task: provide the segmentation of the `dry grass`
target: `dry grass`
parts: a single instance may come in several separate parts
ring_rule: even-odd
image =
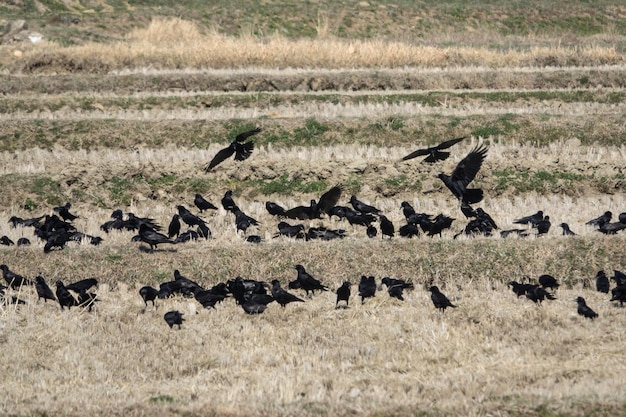
[[[29,302],[28,306],[3,308],[0,317],[5,365],[6,396],[0,412],[20,415],[49,414],[166,415],[176,414],[253,415],[398,415],[431,414],[486,415],[498,411],[503,415],[548,414],[582,415],[592,412],[611,414],[623,409],[623,397],[615,387],[624,384],[621,362],[623,338],[615,329],[625,325],[626,316],[602,295],[582,287],[597,268],[617,268],[624,264],[623,238],[596,238],[493,241],[349,241],[320,243],[280,242],[258,246],[199,243],[147,255],[127,245],[69,249],[44,256],[40,248],[3,251],[3,260],[27,277],[41,272],[49,281],[96,276],[102,283],[97,293],[102,300],[93,314],[61,311],[55,303],[37,303],[30,288],[18,294]],[[361,306],[354,296],[349,310],[334,310],[333,292],[320,294],[300,305],[289,305],[285,311],[273,304],[262,316],[249,317],[229,299],[212,311],[201,309],[194,300],[174,299],[160,302],[158,309],[145,308],[136,291],[141,285],[170,279],[173,268],[206,286],[237,275],[266,280],[278,277],[284,284],[295,277],[292,264],[300,263],[334,290],[346,278],[355,282],[362,273],[411,279],[418,285],[401,304],[383,293]],[[567,284],[557,292],[558,300],[539,307],[523,299],[517,299],[504,283],[525,273],[534,278],[547,271]],[[460,306],[443,314],[435,311],[423,286],[432,279]],[[577,316],[573,299],[582,294],[601,317],[593,322]],[[172,308],[184,312],[187,320],[180,331],[168,329],[161,315]],[[572,269],[563,270],[563,258],[569,258]]]
[[[20,61],[14,62],[11,66],[27,72],[77,72],[104,73],[125,68],[142,68],[147,67],[159,69],[260,67],[269,68],[375,68],[420,67],[484,66],[495,68],[510,67],[611,65],[624,63],[624,56],[612,46],[586,45],[581,47],[549,46],[538,46],[525,50],[498,51],[480,47],[453,47],[447,48],[415,45],[400,42],[376,40],[346,40],[323,37],[319,39],[288,39],[277,35],[262,39],[253,36],[235,38],[217,33],[202,34],[193,22],[176,19],[154,19],[146,29],[135,29],[121,42],[106,44],[89,43],[82,45],[65,47],[49,42],[43,42],[25,52]]]

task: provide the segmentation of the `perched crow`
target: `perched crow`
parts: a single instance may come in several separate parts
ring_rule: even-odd
[[[227,293],[219,293],[211,289],[207,290],[203,290],[198,288],[194,292],[194,298],[205,308],[215,308],[215,304],[223,301],[227,297]]]
[[[483,190],[475,188],[473,189],[466,188],[474,179],[479,171],[486,156],[488,149],[486,146],[477,146],[463,159],[457,165],[451,175],[440,173],[437,177],[442,180],[445,185],[453,194],[458,199],[463,203],[472,204],[480,202],[483,198]]]
[[[72,237],[72,233],[71,233],[64,229],[56,230],[49,235],[46,240],[46,244],[44,246],[44,253],[49,253],[55,248],[60,250],[64,249],[66,243],[70,241]]]
[[[347,281],[342,282],[344,283],[336,290],[337,297],[336,300],[336,308],[339,308],[339,302],[341,301],[345,301],[346,303],[346,308],[349,304],[349,300],[351,293],[351,282]]]
[[[276,279],[272,280],[272,286],[271,293],[274,300],[284,308],[288,303],[295,302],[305,302],[302,299],[288,292],[281,287],[280,282]]]
[[[544,234],[548,233],[549,230],[551,226],[550,217],[546,215],[544,218],[536,223],[537,235],[540,236]]]
[[[142,223],[139,230],[139,234],[133,237],[131,241],[141,241],[145,243],[149,244],[151,251],[157,248],[159,244],[165,243],[174,244],[176,243],[163,234],[156,231],[152,229],[148,226]]]
[[[409,202],[405,201],[404,200],[401,204],[402,211],[404,216],[407,221],[408,222],[411,216],[416,214],[415,210],[414,209]]]
[[[533,287],[526,291],[526,297],[530,300],[540,305],[544,299],[553,300],[557,299],[555,297],[540,286],[534,285]]]
[[[10,246],[15,244],[8,236],[4,235],[5,236],[0,237],[0,245]]]
[[[529,225],[534,228],[536,227],[537,223],[544,219],[543,211],[540,210],[534,214],[520,218],[514,220],[513,223],[516,224],[525,224]]]
[[[285,216],[285,212],[286,210],[281,206],[276,203],[269,201],[268,200],[265,204],[266,209],[268,213],[274,216]]]
[[[319,227],[310,227],[305,236],[305,240],[311,240],[315,239],[326,240],[341,239],[346,236],[346,231],[342,229],[329,229],[325,227],[321,226]]]
[[[553,290],[558,288],[560,286],[556,280],[553,276],[546,274],[542,274],[538,279],[539,284],[540,284],[543,289],[549,288]]]
[[[560,223],[559,226],[560,227],[562,228],[562,235],[565,236],[576,236],[576,233],[572,231],[567,223]]]
[[[65,288],[74,292],[79,293],[85,291],[87,291],[98,284],[97,279],[93,278],[86,278],[73,283],[66,286]]]
[[[200,285],[188,278],[182,275],[177,268],[174,272],[174,280],[176,284],[176,287],[181,294],[186,297],[191,297],[194,295],[194,291],[199,290],[204,290]]]
[[[592,319],[598,317],[598,314],[594,311],[588,306],[587,306],[586,302],[584,298],[579,296],[574,301],[578,302],[578,306],[577,310],[578,314],[584,317]]]
[[[243,231],[245,235],[248,228],[252,226],[258,226],[259,222],[253,218],[247,215],[241,210],[237,207],[233,212],[235,216],[236,231]]]
[[[198,193],[195,194],[194,203],[195,205],[200,211],[202,213],[206,210],[217,210],[218,208],[214,205],[205,199]]]
[[[199,235],[196,231],[190,230],[188,230],[178,235],[178,237],[173,241],[176,243],[183,243],[191,241],[197,241],[199,237]]]
[[[172,329],[174,325],[178,325],[178,328],[181,329],[182,324],[185,320],[182,316],[184,315],[178,311],[174,310],[175,311],[170,311],[166,313],[165,312],[164,318],[166,322],[169,326]]]
[[[251,235],[246,237],[245,241],[251,243],[257,243],[257,244],[262,242],[262,240],[261,236],[257,235]]]
[[[363,201],[358,200],[356,196],[352,195],[349,201],[352,206],[356,212],[363,214],[381,214],[381,211],[375,207],[362,202]]]
[[[100,301],[97,297],[97,295],[93,293],[89,293],[83,290],[78,295],[78,306],[81,307],[86,308],[91,312],[95,304],[95,302],[99,302]]]
[[[69,310],[73,306],[77,306],[78,302],[67,289],[61,280],[56,280],[56,296],[63,311],[66,306]]]
[[[608,235],[614,235],[618,232],[622,230],[626,229],[626,224],[624,223],[618,222],[614,222],[612,223],[606,223],[600,226],[597,230],[602,233]]]
[[[461,137],[459,138],[451,139],[443,142],[435,146],[417,150],[409,154],[402,158],[403,161],[409,160],[420,156],[429,155],[422,161],[424,162],[433,163],[447,159],[451,154],[448,152],[442,152],[443,149],[449,148],[455,144],[465,139],[465,137]]]
[[[160,291],[151,286],[144,286],[139,290],[139,294],[140,294],[146,306],[148,301],[152,302],[153,306],[155,306],[155,301]]]
[[[29,239],[24,237],[18,239],[17,244],[18,248],[20,246],[26,246],[31,245],[31,243]]]
[[[233,190],[227,190],[221,200],[221,204],[223,208],[227,211],[229,211],[233,212],[238,207],[234,201],[232,197]]]
[[[315,290],[328,291],[328,288],[319,281],[309,274],[302,265],[299,264],[294,266],[298,274],[296,280],[289,283],[289,287],[292,289],[297,288],[304,289],[308,297],[310,291],[312,296]]]
[[[601,270],[597,272],[596,277],[596,291],[604,293],[608,293],[610,288],[610,283],[608,278],[603,270]]]
[[[375,226],[371,225],[368,225],[366,229],[366,234],[369,238],[373,238],[377,236],[378,232],[378,230]]]
[[[4,264],[0,265],[0,270],[2,270],[3,276],[4,279],[7,283],[12,289],[17,290],[24,285],[31,285],[32,283],[27,279],[22,276],[15,273],[11,271],[7,265]]]
[[[375,296],[376,290],[377,288],[374,276],[368,276],[362,275],[360,281],[358,288],[359,294],[363,305],[365,298],[371,298]]]
[[[443,312],[444,312],[447,307],[451,307],[455,308],[456,306],[452,304],[449,300],[444,294],[440,292],[439,288],[436,286],[432,286],[428,289],[431,293],[431,299],[435,307]]]
[[[533,290],[536,286],[535,284],[521,283],[519,283],[515,281],[509,281],[508,283],[512,288],[513,291],[519,299],[520,296],[525,296],[528,291]]]
[[[381,214],[379,217],[380,226],[382,237],[387,236],[391,239],[394,236],[395,232],[395,228],[391,220],[390,220],[385,216]]]
[[[238,134],[228,147],[221,149],[210,162],[205,169],[206,173],[225,160],[235,154],[234,160],[238,161],[243,161],[250,157],[254,148],[254,142],[250,141],[246,142],[244,141],[249,137],[257,134],[262,131],[259,127],[251,130]]]
[[[180,215],[178,214],[174,214],[169,224],[168,229],[168,236],[169,238],[173,238],[174,236],[178,237],[180,233],[181,226],[180,219]]]
[[[586,225],[590,225],[596,227],[601,227],[606,224],[610,222],[612,218],[612,212],[610,211],[605,211],[602,215],[596,218],[590,220],[585,223]]]
[[[38,297],[38,300],[43,298],[45,303],[48,300],[56,301],[56,298],[52,290],[48,285],[45,280],[42,276],[37,276],[35,279],[35,286]]]
[[[305,238],[304,230],[305,228],[304,224],[291,225],[286,222],[282,221],[278,223],[278,228],[279,232],[273,237],[283,236],[299,238]]]
[[[76,216],[69,212],[69,210],[71,207],[71,203],[67,202],[65,205],[61,206],[54,207],[53,210],[58,213],[64,221],[70,221],[70,222],[78,218],[78,216]]]

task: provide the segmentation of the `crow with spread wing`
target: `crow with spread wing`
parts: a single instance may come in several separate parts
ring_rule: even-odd
[[[238,134],[228,147],[221,149],[210,162],[205,169],[205,173],[211,170],[219,164],[233,155],[235,155],[234,159],[237,161],[242,161],[249,158],[254,148],[254,144],[252,141],[244,142],[249,137],[257,134],[262,131],[259,127],[251,130]]]
[[[416,150],[402,158],[403,161],[409,160],[415,158],[419,156],[423,156],[428,155],[423,161],[424,162],[433,163],[447,159],[450,155],[450,152],[442,152],[442,150],[450,147],[466,138],[467,137],[461,137],[459,138],[451,139],[443,142],[435,146]]]

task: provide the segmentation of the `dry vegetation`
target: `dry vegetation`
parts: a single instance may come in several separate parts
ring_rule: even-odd
[[[0,235],[31,238],[32,247],[0,247],[0,262],[31,279],[40,273],[49,281],[97,277],[100,302],[94,312],[61,311],[57,304],[38,302],[31,287],[14,293],[29,304],[0,307],[0,340],[4,364],[0,415],[198,415],[235,416],[540,415],[544,416],[625,415],[623,334],[626,312],[593,289],[595,272],[626,269],[625,236],[604,236],[583,223],[607,210],[626,212],[624,197],[624,6],[616,2],[529,3],[526,9],[513,2],[484,5],[472,2],[346,3],[335,14],[336,3],[283,4],[279,14],[272,2],[196,4],[192,1],[152,8],[136,2],[14,2],[0,5],[7,18],[25,17],[47,39],[37,44],[13,43],[0,46]],[[401,200],[410,201],[418,211],[447,214],[457,219],[442,238],[368,239],[363,230],[333,219],[312,223],[347,229],[348,237],[338,242],[305,242],[273,237],[278,221],[264,211],[267,199],[289,207],[307,202],[338,182],[346,187],[342,205],[353,195],[380,207],[398,227],[402,223]],[[145,309],[137,289],[170,280],[174,269],[206,286],[238,276],[285,283],[294,279],[297,262],[334,290],[283,310],[273,304],[260,316],[247,316],[231,299],[207,311],[193,300],[174,298]],[[246,244],[235,231],[233,216],[223,210],[205,215],[214,239],[147,251],[126,232],[106,234],[98,229],[116,207],[168,224],[177,203],[190,207],[197,191],[216,204],[228,188],[246,213],[260,220],[261,245]],[[452,238],[466,223],[449,192],[433,174],[450,171],[475,144],[487,141],[490,153],[475,182],[487,195],[481,205],[503,229],[513,227],[513,219],[543,209],[554,225],[545,238]],[[101,246],[70,244],[63,250],[46,255],[30,229],[10,229],[4,218],[39,216],[71,200],[78,230],[105,238]],[[411,279],[417,287],[400,303],[383,292],[361,306],[354,286],[350,309],[334,310],[334,291],[345,279],[356,283],[363,274]],[[242,163],[227,161],[207,175],[201,169],[240,130],[262,126],[252,158]],[[552,273],[562,284],[554,301],[538,306],[513,294],[506,282],[536,277]],[[462,135],[470,137],[454,148],[450,159],[435,167],[399,159],[419,146]],[[426,286],[438,284],[458,307],[442,314],[434,310]],[[600,316],[592,322],[577,315],[574,298],[582,294]],[[180,331],[168,329],[162,314],[178,308],[187,319]],[[556,224],[566,220],[579,237],[563,238]]]

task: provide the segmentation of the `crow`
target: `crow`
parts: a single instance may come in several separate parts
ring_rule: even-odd
[[[142,224],[139,230],[139,234],[133,237],[131,241],[141,241],[145,243],[149,244],[151,252],[158,247],[158,244],[167,243],[171,244],[175,244],[176,242],[169,239],[167,236],[152,229],[148,225]]]
[[[225,293],[219,293],[213,289],[205,290],[198,288],[194,292],[194,298],[205,308],[215,308],[215,304],[224,300],[228,295]]]
[[[245,241],[251,243],[255,243],[257,244],[262,242],[262,240],[261,236],[257,235],[250,235],[246,237]]]
[[[320,218],[322,212],[330,216],[333,208],[335,207],[342,195],[344,188],[342,184],[337,184],[320,196],[319,200],[314,209],[313,218]]]
[[[295,302],[305,302],[302,299],[290,293],[281,287],[280,283],[277,279],[273,279],[271,283],[272,283],[271,294],[275,301],[279,304],[284,308],[288,303]]]
[[[372,225],[368,225],[366,231],[366,233],[369,238],[373,238],[377,236],[378,231],[376,227]]]
[[[187,231],[180,234],[178,236],[174,241],[176,243],[183,243],[187,242],[192,241],[192,240],[197,241],[199,237],[199,234],[195,231],[191,230],[187,230]]]
[[[362,202],[363,201],[358,200],[356,196],[352,195],[349,201],[352,206],[356,212],[363,214],[377,214],[375,215],[381,214],[381,211],[375,207]]]
[[[472,204],[480,202],[483,198],[483,190],[476,188],[471,189],[467,187],[474,179],[479,171],[486,156],[488,149],[486,146],[477,146],[464,158],[458,164],[450,176],[442,173],[436,175],[461,203]]]
[[[620,307],[623,307],[623,305],[626,301],[626,285],[622,284],[618,284],[618,286],[617,286],[611,290],[612,298],[608,301],[617,301],[620,303]]]
[[[200,213],[202,213],[206,210],[217,210],[218,208],[214,205],[205,199],[198,193],[196,193],[195,196],[194,200],[194,204],[200,211]]]
[[[70,221],[70,222],[78,218],[80,216],[76,216],[69,212],[69,210],[71,207],[71,203],[67,202],[65,205],[61,206],[54,207],[53,210],[59,214],[64,221]]]
[[[431,299],[435,307],[441,311],[444,312],[447,307],[457,308],[455,304],[454,306],[444,294],[440,292],[439,288],[436,286],[432,286],[428,289],[431,293]]]
[[[282,217],[283,216],[285,216],[285,212],[286,210],[281,206],[276,203],[270,201],[266,201],[265,205],[266,209],[270,215]]]
[[[329,229],[325,227],[322,226],[318,227],[310,227],[308,231],[306,232],[305,239],[308,240],[318,239],[328,241],[326,240],[341,239],[346,236],[346,231],[342,229]]]
[[[79,293],[84,291],[88,291],[90,288],[94,287],[98,285],[97,279],[93,278],[86,278],[88,279],[83,279],[73,283],[66,286],[65,287],[66,289]]]
[[[516,219],[512,222],[515,224],[525,224],[529,225],[533,228],[535,228],[538,222],[539,222],[544,219],[543,211],[541,210],[540,210],[534,214]]]
[[[56,230],[49,235],[46,240],[46,244],[44,246],[44,253],[50,253],[54,248],[61,250],[65,248],[66,243],[70,241],[73,234],[64,229],[60,229]]]
[[[380,226],[382,237],[387,236],[391,239],[394,235],[395,233],[395,229],[393,224],[391,220],[390,220],[385,216],[381,214],[380,213],[379,218]]]
[[[233,190],[227,190],[221,200],[221,204],[223,208],[227,211],[233,211],[238,207],[234,201],[232,197]]]
[[[368,276],[362,275],[358,287],[359,295],[361,298],[361,303],[364,304],[365,299],[374,297],[376,292],[377,287],[374,276]]]
[[[419,236],[420,232],[418,227],[417,226],[417,225],[411,223],[407,223],[399,228],[399,232],[400,236],[408,238],[412,238],[414,236]]]
[[[174,272],[174,280],[181,294],[186,297],[190,297],[194,295],[194,291],[199,290],[204,290],[200,285],[188,278],[182,275],[177,268]]]
[[[328,291],[328,287],[324,285],[318,280],[309,274],[302,265],[298,264],[293,267],[297,270],[297,277],[295,281],[290,282],[289,286],[291,289],[298,288],[305,290],[307,297],[310,291],[313,295],[315,290]]]
[[[4,235],[1,237],[0,238],[0,245],[10,246],[15,244],[8,236]]]
[[[606,223],[600,226],[597,230],[602,233],[608,235],[614,235],[618,232],[622,230],[626,229],[626,224],[624,223],[618,222],[614,222],[612,223]]]
[[[180,233],[181,226],[180,219],[180,215],[178,214],[174,214],[169,224],[168,229],[168,236],[169,238],[173,238],[174,236],[178,237]]]
[[[596,277],[596,290],[599,292],[606,293],[608,294],[610,287],[610,283],[608,278],[603,270],[601,270],[597,272]]]
[[[253,218],[247,215],[240,209],[236,208],[233,212],[235,216],[236,231],[243,231],[245,235],[248,228],[252,226],[258,226],[259,222]]]
[[[588,306],[587,306],[586,302],[584,298],[579,296],[574,301],[578,302],[578,306],[577,310],[578,314],[584,317],[592,319],[598,317],[598,314],[594,311]]]
[[[408,223],[408,221],[411,216],[416,214],[415,210],[409,202],[405,201],[404,200],[401,204],[402,211],[404,216]]]
[[[559,226],[560,227],[562,228],[562,235],[565,236],[576,236],[576,233],[572,231],[567,223],[560,223]]]
[[[618,219],[620,223],[622,223],[626,224],[626,212],[623,212],[619,214]]]
[[[148,301],[152,302],[153,306],[155,306],[155,300],[158,296],[159,290],[158,290],[151,286],[144,286],[139,290],[139,294],[140,294],[146,306]]]
[[[186,320],[182,317],[184,313],[180,313],[179,311],[174,310],[166,313],[165,312],[164,318],[166,322],[169,326],[172,329],[174,325],[178,325],[178,329],[180,330],[183,322]]]
[[[205,223],[205,221],[197,216],[191,213],[185,206],[181,205],[177,205],[176,207],[181,220],[189,226],[197,226]]]
[[[605,211],[602,215],[596,218],[590,220],[585,223],[586,225],[590,225],[596,227],[601,227],[606,224],[610,222],[612,218],[612,212],[610,211]]]
[[[540,284],[543,289],[549,288],[553,290],[558,288],[560,286],[559,284],[553,276],[546,274],[542,274],[538,279],[539,284]]]
[[[346,302],[346,306],[347,308],[349,304],[349,300],[351,293],[351,282],[347,281],[344,281],[342,285],[336,290],[337,297],[336,300],[336,307],[334,308],[339,308],[339,303],[340,301],[344,301]]]
[[[398,286],[404,289],[408,289],[410,290],[414,289],[414,284],[413,284],[402,279],[397,279],[389,277],[385,277],[381,279],[381,284],[385,285],[388,288],[394,287]]]
[[[20,246],[27,246],[31,245],[30,239],[23,237],[19,239],[18,238],[17,244],[18,248]]]
[[[38,302],[42,297],[46,303],[48,299],[49,300],[56,301],[56,298],[52,290],[48,285],[45,280],[42,276],[37,276],[35,279],[35,286],[38,297]]]
[[[3,274],[3,278],[12,289],[16,290],[20,289],[21,286],[26,285],[31,285],[32,283],[27,279],[22,276],[15,273],[11,271],[7,265],[3,264],[0,267]]]
[[[403,294],[403,287],[401,286],[392,286],[387,288],[388,293],[390,297],[395,298],[396,298],[401,301],[404,301]]]
[[[537,285],[533,285],[530,289],[526,291],[526,297],[530,300],[540,305],[544,299],[553,300],[557,299],[553,295],[548,292],[543,288]]]
[[[367,227],[371,225],[371,223],[375,222],[376,220],[375,216],[371,214],[367,213],[363,214],[357,212],[351,209],[345,210],[345,216],[348,221],[350,225],[359,225]]]
[[[87,293],[87,292],[83,290],[78,295],[78,306],[80,307],[87,308],[89,312],[91,312],[95,303],[100,301],[97,297],[97,295],[93,293]]]
[[[242,161],[249,158],[254,148],[254,142],[250,141],[246,142],[244,141],[249,137],[257,134],[262,131],[259,127],[251,130],[238,134],[228,147],[221,149],[212,159],[205,169],[205,173],[210,171],[219,164],[234,154],[235,155],[234,159],[237,161]]]
[[[446,159],[450,156],[450,152],[442,152],[443,149],[449,148],[455,144],[465,139],[467,137],[461,137],[459,138],[451,139],[443,142],[435,146],[417,150],[407,155],[402,158],[403,161],[409,160],[420,156],[429,155],[422,162],[434,163],[438,161],[442,161]]]
[[[305,227],[303,224],[291,225],[287,222],[281,221],[277,225],[279,232],[273,236],[275,238],[279,236],[283,236],[299,238],[301,239],[305,237],[304,231]]]
[[[548,233],[549,230],[551,226],[550,217],[546,215],[544,218],[536,223],[537,235],[540,236],[544,234]]]
[[[77,306],[78,304],[77,300],[75,299],[65,286],[61,280],[56,280],[56,296],[63,311],[66,306],[70,311],[72,306]]]
[[[507,284],[511,286],[513,291],[516,295],[518,297],[526,295],[527,292],[530,291],[536,287],[536,285],[534,284],[523,283],[519,283],[515,281],[509,281]]]
[[[42,220],[44,219],[45,215],[42,215],[42,216],[34,218],[24,219],[14,216],[13,216],[9,219],[8,223],[11,223],[11,228],[16,228],[18,225],[24,227],[36,227],[40,225]]]

